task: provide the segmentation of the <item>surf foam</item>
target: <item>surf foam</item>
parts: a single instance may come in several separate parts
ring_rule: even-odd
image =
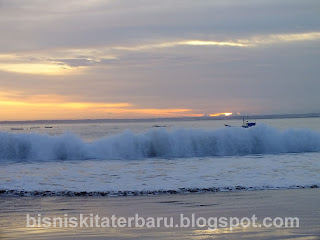
[[[94,159],[132,159],[155,158],[175,158],[242,155],[255,154],[301,153],[306,152],[320,152],[320,133],[314,130],[302,129],[292,129],[282,130],[265,125],[260,125],[255,127],[247,129],[237,128],[223,128],[211,130],[191,129],[184,128],[171,130],[163,129],[152,129],[146,132],[136,134],[128,130],[120,134],[106,137],[90,142],[85,142],[79,137],[71,133],[67,133],[59,136],[52,136],[40,134],[24,133],[17,134],[5,132],[0,132],[0,157],[1,161],[10,160],[32,160],[36,161],[47,160],[71,160]]]

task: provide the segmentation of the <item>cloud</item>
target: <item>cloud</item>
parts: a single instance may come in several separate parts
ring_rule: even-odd
[[[296,0],[272,1],[263,2],[246,0],[242,1],[215,1],[169,0],[157,1],[153,0],[143,1],[120,0],[112,1],[67,1],[29,0],[25,1],[13,0],[2,0],[1,11],[0,31],[5,33],[0,40],[0,52],[15,51],[37,50],[51,48],[68,48],[77,47],[81,48],[103,46],[101,45],[126,47],[128,43],[155,42],[159,39],[166,41],[172,39],[186,41],[192,40],[221,42],[233,39],[240,39],[246,36],[255,35],[280,34],[284,32],[305,32],[318,31],[317,17],[312,17],[317,15],[318,2],[309,0],[306,4]]]
[[[24,74],[41,74],[48,75],[64,75],[69,74],[72,72],[72,68],[67,65],[56,64],[48,63],[26,63],[28,64],[21,63],[9,64],[1,63],[0,66],[0,70],[4,71],[21,73]]]
[[[318,82],[320,54],[319,4],[317,0],[301,1],[297,0],[269,1],[239,0],[223,1],[165,0],[161,1],[151,0],[94,0],[90,1],[40,0],[0,0],[0,53],[0,85],[8,93],[23,91],[22,95],[13,96],[9,101],[24,102],[29,96],[56,96],[57,100],[64,96],[71,96],[62,100],[80,107],[82,103],[130,103],[133,107],[116,108],[119,112],[109,111],[113,117],[130,116],[150,116],[151,112],[166,116],[168,110],[180,109],[192,111],[178,112],[174,116],[221,112],[281,112],[318,111],[319,107],[315,103],[320,101],[318,90],[320,86]],[[70,113],[67,117],[109,117],[108,113],[97,108],[95,112],[78,111],[74,116]],[[64,108],[60,104],[58,115],[63,117],[62,113]],[[38,112],[45,112],[51,116],[49,111],[42,109]]]
[[[240,39],[233,39],[221,41],[209,40],[190,40],[186,39],[177,41],[166,41],[155,43],[150,43],[141,45],[111,46],[106,45],[95,48],[59,49],[43,51],[26,52],[19,55],[19,53],[5,54],[0,54],[0,70],[5,71],[32,74],[50,74],[48,75],[78,74],[87,67],[92,66],[100,66],[113,64],[128,59],[128,52],[149,52],[157,49],[174,48],[183,46],[198,47],[232,47],[247,48],[258,47],[266,45],[273,45],[298,42],[316,41],[320,41],[320,32],[304,32],[302,33],[294,33],[274,34],[251,36]]]
[[[250,45],[238,42],[234,42],[230,41],[230,42],[225,41],[217,42],[219,41],[214,41],[194,40],[182,40],[180,41],[164,42],[152,44],[140,45],[131,47],[127,46],[121,46],[113,47],[113,49],[118,50],[138,51],[142,51],[157,48],[169,48],[186,45],[186,46],[190,45],[191,46],[218,46],[239,47],[247,47]]]
[[[273,44],[281,44],[283,43],[294,42],[311,41],[320,40],[320,32],[303,32],[301,33],[291,33],[275,34],[265,35],[255,36],[246,40],[241,40],[245,42],[247,41],[250,44],[256,45]]]
[[[169,48],[183,46],[208,46],[231,47],[259,47],[260,45],[273,44],[281,44],[289,42],[298,42],[305,41],[320,40],[320,32],[308,32],[304,33],[298,33],[276,34],[261,35],[255,36],[250,36],[247,38],[235,39],[231,39],[223,41],[207,40],[188,40],[188,39],[177,41],[170,41],[157,43],[153,44],[149,44],[133,46],[121,46],[113,47],[112,49],[118,50],[139,51],[143,51],[151,49],[162,48]]]

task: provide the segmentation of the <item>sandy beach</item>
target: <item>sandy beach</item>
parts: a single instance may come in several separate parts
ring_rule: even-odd
[[[20,197],[1,196],[0,201],[0,212],[1,226],[0,239],[300,239],[319,239],[320,233],[320,218],[319,209],[320,189],[294,189],[289,190],[242,191],[238,192],[224,192],[200,194],[121,197]],[[76,217],[80,214],[87,216],[111,217],[112,215],[127,218],[136,214],[143,218],[154,217],[172,217],[178,222],[180,215],[191,218],[192,214],[198,218],[223,217],[228,218],[235,217],[239,218],[256,216],[258,225],[262,223],[262,219],[266,217],[274,218],[299,217],[299,228],[290,228],[283,227],[279,228],[273,227],[234,227],[231,231],[229,226],[215,230],[208,230],[208,226],[200,227],[175,227],[167,228],[163,226],[157,227],[116,227],[79,227],[74,228],[68,227],[26,227],[28,213],[30,217],[44,216],[49,217]]]

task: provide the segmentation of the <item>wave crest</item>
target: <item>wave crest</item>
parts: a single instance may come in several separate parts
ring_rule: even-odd
[[[235,128],[224,128],[211,130],[193,129],[185,129],[185,128],[169,130],[165,129],[152,129],[146,132],[136,134],[128,130],[120,134],[105,137],[89,143],[84,141],[79,137],[71,133],[66,133],[60,136],[51,136],[47,135],[26,133],[14,134],[6,132],[0,132],[0,158],[3,160],[7,159],[16,160],[71,160],[94,159],[124,159],[157,158],[167,158],[178,157],[176,158],[234,155],[261,154],[293,153],[312,152],[320,152],[320,133],[316,131],[304,129],[292,129],[282,130],[264,125],[260,125],[249,129]]]

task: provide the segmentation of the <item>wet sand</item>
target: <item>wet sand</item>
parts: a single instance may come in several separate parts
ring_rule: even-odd
[[[300,239],[320,239],[320,189],[294,189],[289,190],[242,191],[238,192],[224,192],[200,194],[121,197],[20,197],[0,196],[0,239]],[[79,217],[79,213],[85,216],[97,214],[101,217],[110,217],[114,214],[118,217],[129,217],[137,214],[141,217],[172,217],[179,222],[180,214],[191,218],[193,213],[197,217],[203,217],[207,219],[211,217],[250,217],[256,215],[258,224],[262,224],[262,219],[266,217],[298,217],[300,228],[294,228],[268,228],[264,227],[258,228],[250,227],[236,227],[231,231],[229,227],[219,228],[214,231],[207,227],[169,228],[162,227],[158,228],[141,228],[133,227],[115,228],[79,227],[75,228],[53,227],[48,228],[40,227],[26,228],[26,213],[36,218],[38,213],[43,217],[64,217],[66,213],[70,217]]]

